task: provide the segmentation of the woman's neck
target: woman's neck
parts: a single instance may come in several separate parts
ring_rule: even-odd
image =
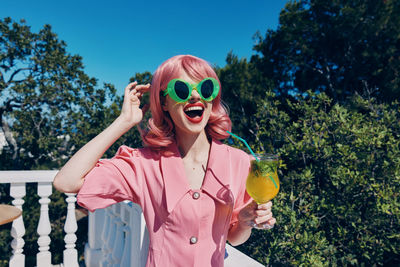
[[[208,155],[210,147],[210,143],[204,130],[201,133],[197,134],[189,134],[177,133],[176,136],[177,145],[179,150],[182,157],[182,158],[189,157],[193,158],[197,158],[206,154]]]

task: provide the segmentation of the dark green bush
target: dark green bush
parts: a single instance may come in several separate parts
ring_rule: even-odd
[[[341,266],[345,265],[370,266],[391,266],[400,264],[400,113],[399,104],[378,104],[374,101],[355,97],[349,106],[335,104],[325,95],[308,92],[307,96],[298,96],[295,101],[283,103],[270,92],[258,110],[258,118],[262,126],[258,134],[264,147],[274,147],[281,156],[284,166],[280,169],[281,190],[274,202],[273,212],[278,221],[275,229],[268,231],[254,231],[249,241],[239,248],[263,263],[275,266]]]

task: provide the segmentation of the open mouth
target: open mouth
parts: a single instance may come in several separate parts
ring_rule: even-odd
[[[186,118],[190,121],[194,123],[198,123],[202,120],[204,111],[204,105],[200,103],[201,104],[188,104],[184,109],[184,111]]]

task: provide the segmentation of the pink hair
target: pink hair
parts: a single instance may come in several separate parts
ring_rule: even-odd
[[[140,130],[144,144],[155,149],[164,149],[175,141],[174,130],[174,125],[167,112],[163,111],[160,97],[161,91],[166,89],[168,82],[173,79],[178,78],[183,71],[195,81],[200,81],[207,77],[211,77],[216,78],[221,87],[220,82],[213,68],[205,60],[189,55],[178,55],[167,60],[158,67],[153,76],[150,92],[150,108],[152,116],[148,122],[147,131]],[[219,94],[213,101],[212,111],[207,125],[205,129],[208,136],[218,140],[227,138],[229,135],[226,131],[231,131],[231,121],[224,106],[221,102],[221,89]]]

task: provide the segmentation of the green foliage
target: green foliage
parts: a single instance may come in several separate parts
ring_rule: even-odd
[[[393,99],[400,99],[400,80],[399,76],[400,62],[400,52],[399,48],[400,34],[400,2],[396,0],[384,0],[380,1],[372,0],[363,1],[343,0],[300,0],[289,1],[281,12],[279,20],[279,26],[277,30],[268,30],[264,39],[259,35],[257,45],[253,48],[259,53],[251,59],[264,76],[274,81],[275,86],[281,94],[288,95],[293,91],[304,92],[310,89],[316,92],[325,92],[336,101],[343,101],[356,92],[361,95],[375,97],[379,100],[389,102]]]
[[[400,6],[398,1],[346,1],[346,0],[289,1],[280,16],[280,25],[276,31],[269,30],[264,38],[258,36],[258,42],[254,48],[257,53],[249,62],[228,55],[227,65],[219,71],[225,95],[223,99],[230,105],[234,132],[248,140],[253,149],[279,153],[284,163],[280,170],[281,190],[274,202],[274,213],[279,225],[272,231],[257,231],[240,249],[262,262],[274,266],[340,266],[344,265],[377,266],[395,266],[400,264],[399,208],[400,164],[400,145],[399,104],[390,102],[399,97],[399,15]],[[234,142],[243,150],[248,151],[242,144]]]
[[[67,54],[65,42],[59,40],[49,25],[45,25],[38,33],[33,33],[24,21],[14,22],[9,18],[4,18],[0,23],[0,125],[3,131],[9,134],[7,141],[8,145],[0,152],[0,170],[19,169],[27,170],[42,169],[58,169],[81,147],[104,129],[119,115],[122,98],[116,96],[116,90],[112,84],[104,84],[103,88],[97,88],[97,80],[84,74],[81,56]],[[35,266],[38,249],[37,240],[37,226],[40,215],[36,184],[27,184],[27,192],[23,209],[23,213],[26,232],[24,236],[24,250],[27,266]],[[52,240],[50,245],[54,263],[62,262],[62,253],[65,247],[63,227],[66,217],[66,208],[65,197],[54,189],[49,206],[49,213],[52,229],[50,236]],[[11,223],[0,227],[0,265],[7,263],[11,255],[11,239],[10,232]],[[77,248],[81,256],[87,237],[87,220],[79,221]],[[0,185],[0,203],[10,203],[9,185]],[[133,134],[123,140],[119,140],[120,144],[128,139],[132,143],[139,141],[138,134]],[[104,156],[109,157],[115,154],[116,148],[112,147]]]
[[[255,49],[258,53],[249,62],[230,53],[227,57],[227,65],[216,70],[222,84],[222,98],[229,107],[234,132],[248,141],[254,150],[278,153],[283,161],[280,170],[281,191],[274,200],[273,212],[278,225],[271,231],[255,231],[249,240],[240,249],[265,264],[276,266],[391,266],[400,265],[400,111],[400,106],[397,102],[386,104],[399,97],[399,22],[400,2],[393,0],[377,1],[315,0],[289,1],[280,17],[280,25],[276,31],[268,31],[265,38],[259,37]],[[0,154],[0,169],[52,169],[61,167],[70,156],[112,122],[119,114],[123,96],[116,96],[114,85],[104,84],[103,88],[97,88],[97,81],[84,73],[81,57],[66,53],[66,44],[59,40],[48,24],[38,33],[32,33],[22,20],[19,24],[7,18],[0,21],[0,121],[3,131],[12,132],[13,138],[7,138],[8,145]],[[24,251],[29,266],[34,265],[37,251],[37,227],[39,208],[35,185],[28,185],[24,208],[26,230]],[[56,191],[51,197],[50,212],[53,262],[59,264],[64,247],[63,229],[66,213],[65,197]],[[137,129],[132,129],[115,143],[103,157],[112,157],[119,146],[123,144],[134,147],[142,146]],[[10,224],[0,227],[0,265],[6,264],[10,256]],[[85,220],[79,222],[77,247],[81,256],[87,233],[87,225]],[[136,73],[131,79],[144,85],[152,80],[151,72]],[[0,185],[0,203],[10,203],[9,187]],[[234,143],[247,152],[243,143]],[[148,95],[141,101],[148,104]],[[147,112],[144,121],[151,115]]]
[[[229,53],[226,60],[228,64],[224,67],[215,69],[222,85],[222,100],[226,103],[229,108],[229,115],[231,119],[233,127],[233,132],[246,137],[246,141],[257,141],[257,137],[256,133],[260,127],[259,122],[255,119],[255,115],[257,112],[257,104],[261,101],[265,91],[270,87],[269,81],[265,79],[252,63],[248,63],[246,59],[240,59],[231,53]],[[264,150],[264,148],[260,146],[259,150]]]
[[[96,88],[96,79],[88,77],[84,72],[81,56],[67,54],[65,42],[58,40],[57,35],[51,31],[51,25],[46,25],[37,33],[33,33],[24,21],[14,23],[9,17],[0,21],[0,121],[2,129],[6,134],[8,144],[1,154],[2,163],[0,169],[13,169],[52,168],[60,167],[81,145],[89,140],[102,128],[110,122],[107,116],[112,112],[108,106],[116,100],[114,87],[106,83],[103,88]]]
[[[280,102],[274,94],[268,93],[262,104],[258,108],[258,119],[263,126],[258,134],[264,145],[274,144],[286,167],[280,169],[281,190],[274,202],[273,212],[277,219],[277,227],[271,231],[259,231],[254,233],[250,240],[240,248],[248,254],[265,263],[274,266],[331,266],[354,265],[368,266],[395,265],[400,263],[400,173],[400,107],[398,103],[388,104],[377,104],[375,100],[366,100],[359,97],[354,99],[353,107],[336,104],[324,94],[313,94],[309,91],[307,96],[298,96],[297,101]]]

